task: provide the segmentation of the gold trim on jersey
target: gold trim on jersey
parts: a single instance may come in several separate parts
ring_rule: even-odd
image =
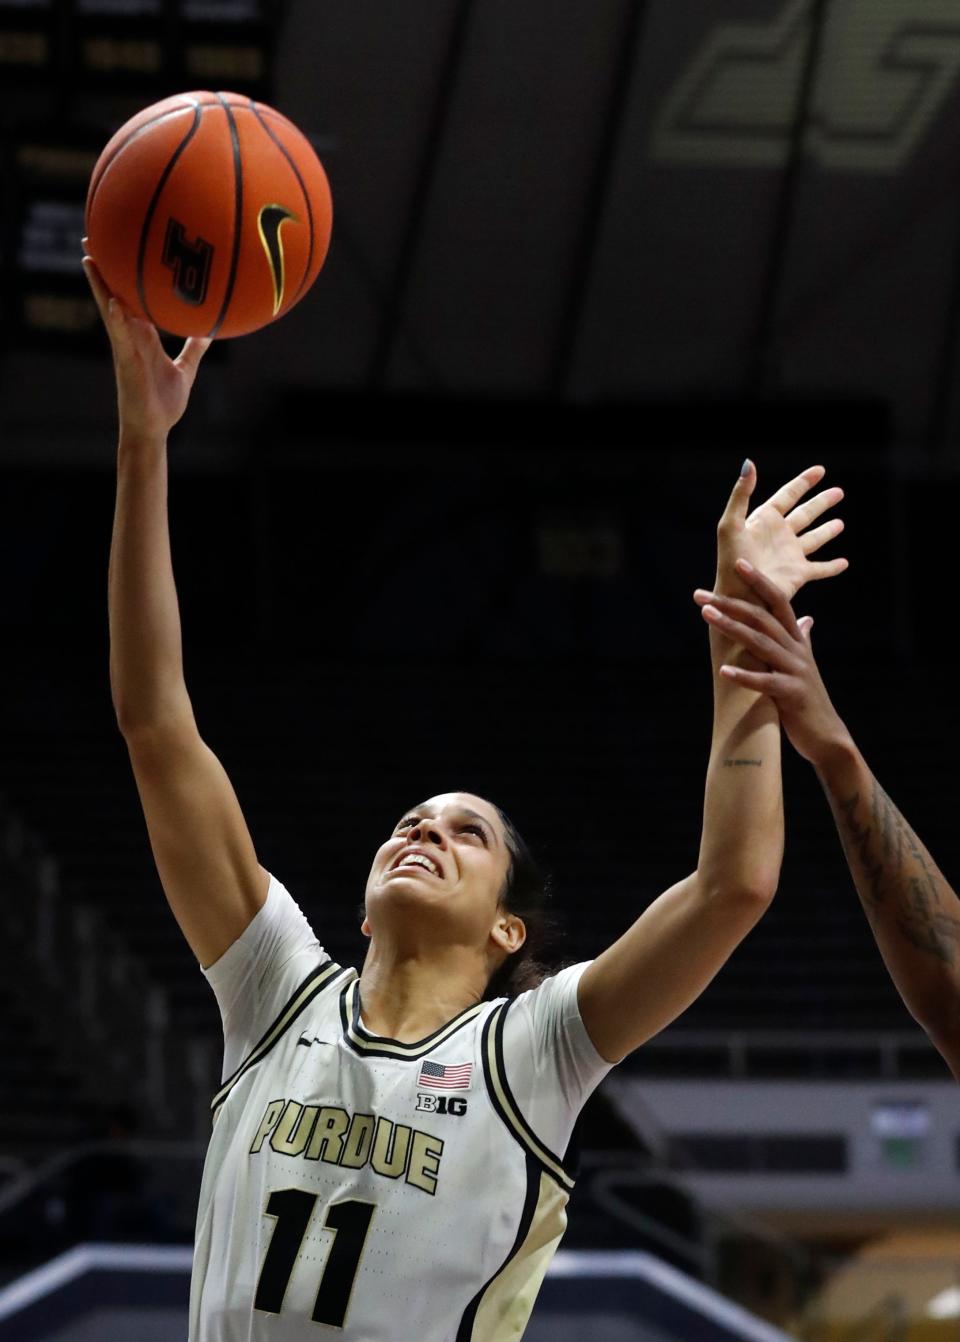
[[[317,995],[342,973],[352,973],[332,961],[328,961],[309,975],[295,992],[274,1022],[246,1058],[216,1094],[211,1104],[214,1117],[239,1079],[267,1055],[294,1021]]]
[[[494,1107],[502,1119],[520,1143],[558,1183],[569,1194],[574,1186],[574,1181],[564,1167],[563,1161],[541,1142],[523,1116],[511,1092],[504,1064],[502,1038],[506,1011],[511,1003],[503,1002],[494,1009],[484,1026],[482,1041],[482,1058],[485,1077]]]
[[[481,1013],[488,1004],[482,1002],[466,1008],[454,1018],[432,1034],[416,1042],[406,1043],[372,1034],[360,1022],[360,1004],[359,981],[355,978],[341,992],[341,1018],[344,1035],[348,1043],[356,1052],[369,1056],[380,1056],[411,1059],[419,1059],[432,1051]]]
[[[506,1342],[521,1337],[528,1322],[545,1274],[567,1224],[566,1209],[569,1195],[544,1171],[540,1171],[535,1206],[525,1234],[498,1271],[472,1303],[463,1318],[456,1342]]]

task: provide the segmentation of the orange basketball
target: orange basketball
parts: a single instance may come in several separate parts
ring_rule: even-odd
[[[279,112],[244,95],[195,91],[166,98],[135,115],[109,140],[94,169],[87,196],[86,223],[89,250],[107,285],[132,311],[172,334],[229,337],[249,333],[285,314],[311,287],[326,259],[332,224],[332,200],[325,171],[306,137]]]

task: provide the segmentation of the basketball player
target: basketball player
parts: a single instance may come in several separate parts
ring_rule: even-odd
[[[784,729],[796,750],[813,764],[831,807],[852,877],[880,952],[907,1008],[944,1058],[954,1077],[960,1082],[960,901],[911,827],[875,778],[831,701],[816,664],[811,643],[812,619],[795,620],[790,604],[762,572],[740,568],[742,576],[755,597],[751,603],[700,590],[695,596],[712,628],[763,662],[762,670],[725,666],[720,673],[732,683],[767,694],[778,709]]]
[[[189,339],[177,360],[168,359],[153,328],[122,310],[87,259],[87,272],[112,344],[119,400],[118,486],[109,580],[111,693],[137,784],[159,873],[173,912],[218,999],[225,1033],[224,1067],[199,1202],[190,1316],[190,1342],[302,1342],[335,1335],[349,1342],[499,1342],[520,1337],[562,1230],[575,1171],[566,1155],[578,1110],[611,1066],[667,1025],[697,997],[766,909],[777,886],[783,843],[778,716],[771,701],[715,675],[715,717],[697,869],[665,892],[597,960],[565,969],[518,996],[498,996],[490,984],[524,956],[531,871],[516,831],[490,801],[464,791],[435,796],[403,813],[374,856],[366,887],[364,931],[371,943],[360,974],[333,961],[282,884],[260,866],[231,783],[197,730],[182,671],[180,626],[167,527],[167,435],[183,414],[207,342]],[[814,562],[808,557],[842,529],[837,519],[806,530],[843,495],[835,488],[806,499],[824,471],[809,469],[747,517],[757,472],[746,462],[719,526],[719,586],[747,596],[732,567],[741,553],[772,570],[790,596],[808,580],[840,573],[846,561]],[[421,705],[397,705],[396,742],[415,734]],[[318,816],[316,842],[326,848],[343,839]],[[409,604],[414,619],[429,595],[428,573]],[[732,647],[712,636],[714,668],[733,655]],[[642,882],[643,847],[637,842],[638,883]]]

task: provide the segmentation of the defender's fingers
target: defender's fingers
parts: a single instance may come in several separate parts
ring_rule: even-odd
[[[756,470],[753,462],[747,457],[742,465],[740,474],[729,497],[720,525],[742,522],[746,519],[750,499],[754,491],[757,479]]]
[[[174,361],[177,366],[195,375],[201,361],[207,350],[213,342],[211,338],[199,337],[188,337],[179,355]]]
[[[808,501],[793,509],[787,518],[788,522],[796,535],[803,531],[825,512],[834,507],[844,498],[844,490],[839,487],[832,487],[818,494]]]
[[[749,671],[745,669],[725,664],[720,667],[720,675],[744,687],[775,698],[779,683],[777,675],[772,673]]]
[[[799,633],[792,607],[780,588],[764,574],[752,566],[747,560],[737,560],[736,569],[739,575],[756,593],[761,600],[794,638]]]
[[[845,528],[843,520],[838,518],[830,521],[799,537],[801,548],[804,554],[808,556],[842,533]]]
[[[785,670],[792,669],[793,664],[790,658],[790,651],[774,638],[768,636],[762,632],[743,623],[732,619],[710,604],[702,608],[703,619],[728,639],[752,654],[769,666]]]
[[[822,479],[826,472],[824,466],[813,466],[802,473],[780,489],[767,501],[767,506],[771,506],[785,516],[796,506],[806,493]]]
[[[789,647],[793,640],[791,634],[777,617],[765,607],[748,601],[698,589],[694,594],[694,600],[702,609],[708,605],[713,606],[723,614],[761,632],[778,641],[785,647]]]

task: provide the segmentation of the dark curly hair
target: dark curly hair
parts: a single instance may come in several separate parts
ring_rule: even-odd
[[[550,884],[515,825],[500,807],[488,801],[497,812],[504,827],[506,843],[511,859],[506,882],[500,896],[500,907],[523,920],[527,937],[519,950],[508,955],[506,961],[491,975],[483,1000],[505,997],[513,998],[537,986],[560,966],[554,962],[552,953],[560,934],[559,923],[553,910]]]

